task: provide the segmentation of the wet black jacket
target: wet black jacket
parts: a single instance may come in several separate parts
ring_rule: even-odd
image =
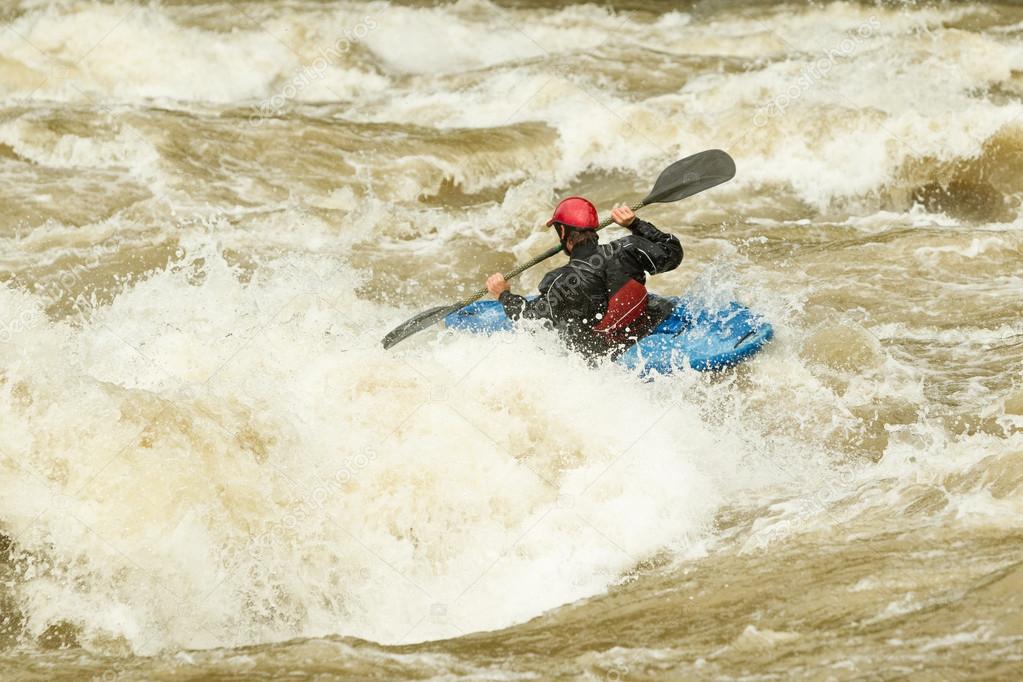
[[[602,354],[615,351],[605,336],[593,331],[593,327],[606,312],[610,297],[631,278],[645,285],[646,274],[656,274],[676,269],[683,257],[683,249],[677,237],[659,230],[651,224],[636,218],[630,227],[631,235],[606,244],[591,242],[575,246],[567,264],[546,274],[539,286],[540,297],[530,300],[507,291],[501,294],[499,299],[509,319],[538,319],[550,321],[572,347],[589,354]],[[648,333],[672,311],[670,301],[649,294],[646,314],[630,328],[630,338],[639,338]]]

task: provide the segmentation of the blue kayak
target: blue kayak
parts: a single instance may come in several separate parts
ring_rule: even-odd
[[[773,330],[770,324],[741,304],[734,301],[719,309],[710,309],[684,297],[670,297],[675,305],[672,314],[659,324],[652,333],[641,339],[618,357],[617,362],[644,375],[652,373],[668,374],[680,368],[688,366],[700,371],[713,371],[736,365],[760,351],[773,337]],[[483,299],[446,316],[445,323],[447,328],[487,334],[512,330],[512,325],[499,301]]]

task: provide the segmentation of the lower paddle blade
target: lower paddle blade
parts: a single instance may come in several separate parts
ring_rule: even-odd
[[[733,159],[724,151],[715,149],[698,153],[680,160],[670,165],[661,173],[649,195],[643,200],[644,204],[675,202],[698,193],[729,180],[735,175],[736,169]]]
[[[383,348],[388,349],[410,336],[437,323],[458,307],[446,306],[434,307],[420,313],[400,325],[388,333],[382,340]]]

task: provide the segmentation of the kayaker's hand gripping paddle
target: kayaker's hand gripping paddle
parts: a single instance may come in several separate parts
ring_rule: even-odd
[[[636,211],[649,204],[674,202],[683,199],[730,180],[735,174],[736,168],[733,160],[725,151],[715,149],[704,151],[677,161],[664,169],[657,179],[653,188],[643,200],[630,207]],[[383,348],[388,349],[410,336],[435,324],[448,315],[480,299],[489,292],[484,287],[468,297],[453,304],[431,308],[418,314],[389,332],[382,340]],[[510,280],[530,268],[562,251],[560,243],[504,275],[505,279]],[[612,218],[603,219],[596,229],[602,229],[612,223]]]

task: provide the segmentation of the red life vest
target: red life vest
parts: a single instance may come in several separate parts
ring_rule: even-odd
[[[626,283],[613,294],[609,300],[606,313],[594,328],[596,332],[607,336],[609,340],[613,340],[617,342],[624,341],[628,334],[627,328],[646,312],[647,302],[647,291],[645,286],[631,277]]]

